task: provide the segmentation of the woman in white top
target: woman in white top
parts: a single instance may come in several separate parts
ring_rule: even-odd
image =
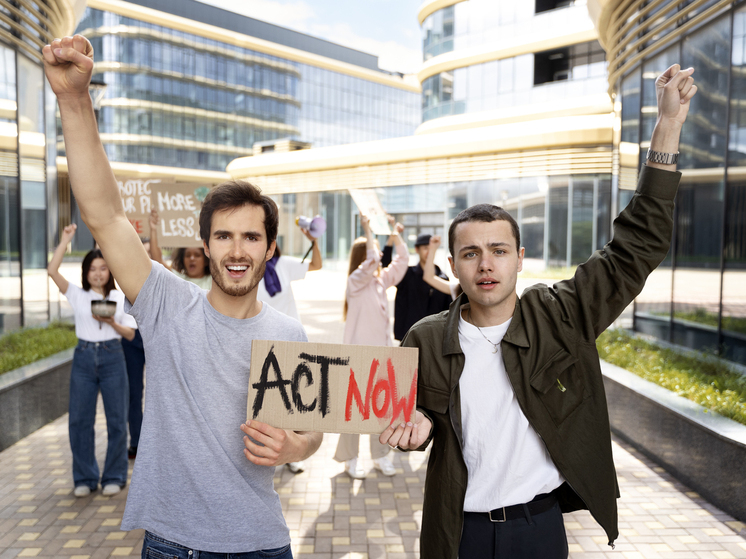
[[[212,286],[212,279],[209,260],[202,247],[178,248],[173,254],[171,266],[164,262],[162,252],[158,240],[158,228],[159,218],[158,211],[153,209],[150,216],[150,246],[151,258],[165,267],[180,278],[194,283],[204,290],[209,290]]]
[[[115,289],[114,280],[107,267],[100,250],[96,249],[86,255],[82,264],[82,288],[69,282],[60,274],[59,269],[67,245],[75,235],[76,225],[64,227],[60,242],[48,266],[49,275],[68,300],[74,312],[76,333],[78,340],[73,359],[70,381],[69,414],[69,436],[73,459],[74,495],[82,498],[97,489],[100,480],[104,495],[115,495],[126,485],[128,461],[127,456],[127,412],[129,395],[127,376],[121,338],[133,339],[137,325],[132,317],[124,313],[124,295]],[[95,435],[94,428],[97,400],[100,389],[106,417],[108,442],[103,474],[99,477],[99,468],[95,454]],[[111,301],[116,303],[116,313],[108,317],[93,315],[91,304],[95,301]]]

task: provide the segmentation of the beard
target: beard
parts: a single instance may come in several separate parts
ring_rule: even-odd
[[[210,270],[213,282],[227,295],[235,297],[241,297],[249,293],[256,288],[263,277],[266,265],[266,261],[262,260],[261,265],[257,268],[254,267],[252,259],[248,261],[249,269],[254,271],[247,278],[248,284],[230,284],[228,280],[223,276],[222,272],[226,267],[220,264],[211,259],[209,261]],[[247,264],[243,262],[237,264]]]

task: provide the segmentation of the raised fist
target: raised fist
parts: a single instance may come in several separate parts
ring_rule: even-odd
[[[683,124],[689,111],[690,101],[697,91],[697,87],[694,83],[692,76],[694,68],[681,70],[679,64],[674,64],[656,79],[656,90],[659,119],[666,119]]]
[[[45,72],[53,91],[60,100],[70,97],[88,96],[88,89],[93,69],[93,49],[89,41],[81,35],[56,39],[42,49]]]

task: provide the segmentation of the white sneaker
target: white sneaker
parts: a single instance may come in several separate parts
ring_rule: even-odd
[[[91,488],[85,485],[81,485],[74,488],[74,492],[73,493],[75,497],[80,498],[89,496],[91,493]]]
[[[117,494],[121,491],[121,487],[119,485],[115,484],[107,484],[103,487],[102,494],[102,495],[107,496],[112,496]]]
[[[366,473],[364,469],[360,466],[358,464],[357,458],[353,458],[345,462],[345,471],[351,478],[356,479],[363,479],[366,477]]]
[[[295,474],[300,473],[304,471],[304,464],[303,460],[298,462],[290,462],[286,464],[287,468],[293,473]]]
[[[396,474],[396,470],[394,466],[388,457],[384,456],[384,457],[374,460],[374,464],[375,468],[382,472],[386,476],[392,476]]]

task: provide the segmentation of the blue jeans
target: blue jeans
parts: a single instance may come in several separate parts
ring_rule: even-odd
[[[73,477],[75,486],[87,485],[92,491],[97,489],[99,481],[99,469],[95,454],[95,436],[94,427],[98,392],[101,391],[107,423],[108,445],[101,485],[116,484],[122,487],[126,486],[128,461],[127,456],[127,412],[129,393],[125,362],[120,339],[101,342],[79,341],[74,353],[70,382],[69,421],[69,434],[73,460]]]
[[[281,548],[239,553],[221,553],[202,551],[188,548],[177,543],[166,540],[146,530],[143,544],[141,558],[146,559],[293,559],[290,545]]]
[[[130,435],[130,446],[134,447],[138,446],[143,416],[143,398],[144,376],[145,357],[142,338],[139,329],[135,329],[135,338],[130,342],[123,338],[121,341],[125,359],[129,386],[129,404],[128,419]]]

